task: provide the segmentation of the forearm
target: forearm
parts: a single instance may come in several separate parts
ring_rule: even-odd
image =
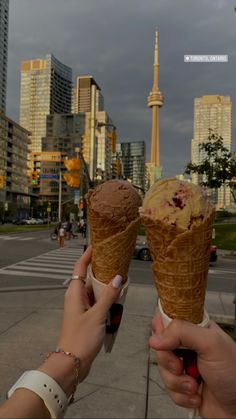
[[[0,415],[1,419],[23,419],[21,418],[28,419],[48,419],[51,417],[48,410],[45,405],[42,399],[38,395],[31,391],[23,388],[18,388],[13,394],[0,408]]]
[[[25,388],[18,388],[12,395],[0,408],[0,418],[5,419],[16,419],[20,418],[29,419],[47,419],[51,417],[50,414],[43,401],[37,394],[30,390]],[[38,370],[46,374],[57,382],[68,398],[73,392],[75,388],[75,371],[73,359],[61,353],[52,354],[38,369]]]

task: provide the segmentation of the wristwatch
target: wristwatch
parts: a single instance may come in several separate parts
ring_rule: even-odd
[[[25,371],[21,376],[11,388],[7,394],[7,398],[10,398],[16,389],[20,388],[24,388],[30,390],[38,395],[43,401],[50,414],[52,419],[62,418],[64,414],[68,405],[68,400],[66,395],[56,381],[49,376],[43,372],[37,370]]]

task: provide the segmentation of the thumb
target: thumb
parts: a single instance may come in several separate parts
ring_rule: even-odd
[[[106,314],[112,305],[119,297],[122,287],[123,283],[123,279],[120,275],[116,275],[112,280],[104,289],[99,299],[96,304],[97,308],[105,314]]]
[[[188,348],[194,350],[199,354],[204,353],[209,345],[209,329],[205,328],[199,326],[186,321],[180,320],[173,320],[160,335],[157,331],[157,336],[153,335],[152,338],[152,347],[158,350],[173,350],[179,347],[183,347]]]

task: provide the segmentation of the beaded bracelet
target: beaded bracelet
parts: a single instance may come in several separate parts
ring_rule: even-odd
[[[77,387],[79,381],[80,363],[80,358],[68,351],[64,351],[64,350],[58,347],[56,347],[54,351],[49,352],[46,358],[47,359],[54,353],[61,353],[72,358],[74,360],[75,372],[75,381],[74,388],[70,397],[69,396],[68,404],[72,404],[74,401],[74,397]]]

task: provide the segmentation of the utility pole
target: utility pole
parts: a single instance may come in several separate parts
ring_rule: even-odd
[[[93,182],[94,178],[95,170],[97,159],[96,135],[96,86],[92,84],[91,97],[91,102],[90,123],[90,149],[89,168],[89,172],[90,178]]]
[[[59,172],[59,192],[58,209],[58,222],[61,222],[61,209],[62,193],[62,173],[60,169]]]

